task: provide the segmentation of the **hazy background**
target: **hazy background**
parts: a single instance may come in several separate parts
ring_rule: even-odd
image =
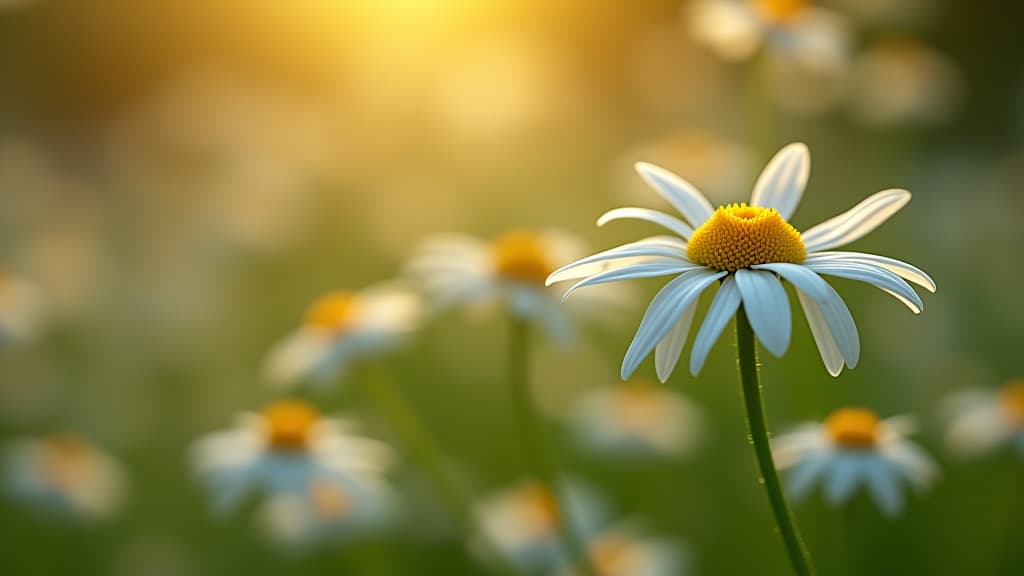
[[[6,0],[0,7],[0,263],[36,281],[47,295],[47,325],[36,341],[0,351],[0,434],[6,437],[74,428],[94,437],[126,462],[134,484],[126,510],[109,525],[87,530],[41,521],[8,501],[0,502],[0,533],[10,574],[268,574],[313,569],[343,574],[482,574],[456,536],[426,510],[391,537],[289,558],[264,542],[245,513],[228,523],[209,520],[203,496],[187,470],[185,452],[190,441],[272,398],[259,373],[266,349],[296,324],[310,299],[333,288],[356,288],[394,276],[418,239],[435,231],[460,231],[489,237],[508,228],[559,226],[586,236],[596,250],[634,239],[649,229],[629,223],[598,230],[593,220],[612,206],[661,204],[630,171],[632,162],[644,158],[679,170],[717,202],[744,200],[765,160],[749,148],[747,67],[721,63],[691,39],[679,1],[485,0],[306,0],[300,1]],[[1015,1],[942,2],[910,22],[858,22],[857,50],[892,36],[918,38],[944,54],[960,74],[959,104],[943,121],[924,126],[866,126],[843,99],[824,112],[779,111],[775,144],[805,140],[813,153],[811,183],[793,223],[804,229],[886,187],[908,187],[915,198],[897,217],[854,247],[910,261],[931,273],[940,288],[919,318],[874,288],[836,280],[862,331],[862,365],[834,380],[826,375],[802,317],[795,320],[794,343],[785,359],[764,358],[764,381],[772,427],[822,417],[843,404],[862,404],[885,414],[916,413],[924,424],[919,439],[944,467],[944,479],[896,522],[862,511],[866,573],[1021,574],[1024,467],[1007,454],[971,463],[951,462],[942,451],[939,406],[944,394],[968,386],[993,386],[1021,372],[1024,184],[1024,7]],[[698,380],[679,371],[670,382],[708,411],[708,444],[692,459],[632,467],[585,458],[565,443],[562,456],[624,515],[644,517],[655,532],[687,542],[699,574],[786,574],[787,568],[747,444],[731,349],[723,337]],[[501,321],[473,324],[449,314],[390,361],[396,376],[470,480],[482,493],[522,478],[524,466],[503,382]],[[621,355],[657,282],[639,281],[632,313],[567,353],[538,342],[535,388],[553,414],[566,408],[587,386],[615,382]],[[825,508],[815,496],[795,509],[823,574],[844,574],[843,512]],[[323,406],[360,412],[363,397],[353,389],[313,397]],[[420,507],[429,507],[430,493],[405,469],[402,482]],[[387,436],[366,413],[373,434]]]

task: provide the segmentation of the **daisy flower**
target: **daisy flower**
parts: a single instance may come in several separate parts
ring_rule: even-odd
[[[686,559],[683,553],[676,544],[668,540],[646,536],[633,526],[623,525],[603,532],[589,542],[588,549],[593,564],[599,576],[681,576],[688,572]],[[568,571],[565,576],[571,576],[574,572]]]
[[[732,62],[747,60],[760,50],[769,50],[772,56],[776,56],[810,71],[829,72],[842,68],[846,64],[849,48],[849,33],[846,22],[837,14],[829,10],[812,7],[809,0],[698,0],[692,5],[691,24],[695,37],[723,59]]]
[[[626,383],[613,386],[602,386],[590,391],[574,409],[570,418],[570,429],[581,445],[594,453],[631,459],[673,456],[692,451],[699,445],[704,433],[704,420],[700,409],[685,397],[653,382],[641,379],[634,379]]]
[[[3,483],[8,495],[41,514],[57,518],[82,521],[95,521],[107,519],[117,512],[124,498],[126,484],[125,473],[121,464],[112,456],[89,440],[74,434],[56,434],[43,438],[14,440],[3,453]]]
[[[613,209],[599,218],[598,225],[621,219],[645,220],[673,232],[673,236],[656,236],[610,249],[561,267],[548,277],[547,284],[578,279],[564,297],[583,287],[633,278],[675,275],[652,300],[625,355],[620,372],[626,380],[653,350],[658,377],[665,382],[673,371],[687,339],[700,296],[711,284],[721,284],[697,333],[690,356],[690,373],[698,375],[712,346],[741,305],[762,345],[776,357],[787,351],[791,334],[790,306],[782,280],[793,284],[827,371],[835,377],[845,366],[856,367],[861,352],[856,324],[842,299],[821,276],[848,278],[874,284],[919,314],[924,305],[908,281],[934,292],[935,284],[927,274],[910,264],[878,255],[832,250],[867,235],[903,207],[912,197],[906,190],[892,189],[879,192],[847,211],[801,233],[788,222],[801,199],[810,171],[809,151],[804,144],[792,144],[782,149],[769,163],[756,182],[750,202],[714,208],[698,190],[674,174],[651,164],[639,163],[636,168],[642,178],[681,213],[683,219],[658,211],[635,207]]]
[[[30,339],[38,329],[40,318],[40,302],[41,298],[37,287],[26,279],[0,270],[0,345],[10,341]]]
[[[302,325],[273,348],[269,354],[266,369],[268,379],[277,386],[289,386],[305,380],[323,383],[342,376],[347,368],[358,361],[379,356],[393,349],[420,325],[422,307],[420,299],[414,292],[397,286],[388,285],[372,287],[359,292],[337,291],[326,294],[314,301],[307,311]]]
[[[620,302],[621,294],[614,291],[595,292],[572,306],[569,311],[559,305],[559,294],[545,285],[545,279],[562,262],[580,257],[587,252],[580,240],[564,232],[551,230],[539,232],[521,230],[507,232],[489,242],[468,236],[451,234],[429,238],[422,243],[408,265],[410,275],[417,278],[436,307],[441,309],[456,305],[482,305],[498,303],[519,319],[540,324],[552,339],[561,344],[571,343],[574,333],[573,315],[584,315]]]
[[[864,487],[881,510],[888,516],[895,516],[903,511],[904,499],[901,484],[906,482],[918,490],[927,489],[939,475],[933,460],[915,444],[904,438],[913,428],[913,420],[905,415],[882,420],[873,412],[862,408],[842,408],[833,412],[822,422],[809,422],[775,438],[772,443],[777,465],[781,469],[788,469],[788,490],[795,499],[801,499],[807,495],[816,482],[821,481],[827,502],[835,506],[847,503],[860,487]]]
[[[483,500],[476,508],[484,533],[503,555],[515,566],[529,573],[555,573],[572,563],[559,535],[558,503],[550,488],[535,482],[524,482],[497,493]],[[605,517],[604,506],[592,492],[575,482],[566,482],[564,487],[566,519],[573,524],[576,533],[587,539],[597,534]]]
[[[371,519],[377,520],[379,511],[388,509],[389,492],[384,488],[382,476],[392,463],[391,450],[382,443],[354,435],[351,423],[323,417],[314,406],[300,400],[282,400],[270,404],[257,414],[241,414],[235,427],[204,436],[191,448],[192,465],[197,476],[209,489],[214,511],[221,515],[233,511],[250,495],[258,492],[266,496],[270,507],[266,513],[282,523],[275,527],[283,532],[300,533],[310,530],[314,521],[322,526],[337,527],[359,525]],[[290,500],[273,500],[286,495]]]
[[[961,392],[951,397],[947,402],[949,421],[946,438],[947,445],[952,452],[961,456],[974,456],[988,453],[1002,446],[1010,445],[1024,458],[1024,378],[1017,378],[1009,381],[997,390],[974,389]]]

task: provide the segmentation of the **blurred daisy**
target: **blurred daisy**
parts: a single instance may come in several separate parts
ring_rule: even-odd
[[[559,303],[558,292],[545,286],[545,279],[559,263],[576,258],[587,252],[580,240],[563,232],[549,230],[542,232],[520,231],[508,232],[489,242],[467,236],[451,234],[430,238],[423,242],[409,264],[409,272],[420,281],[425,291],[437,307],[442,309],[449,306],[500,303],[518,318],[540,324],[555,341],[564,344],[571,342],[574,334],[573,318]],[[621,303],[621,293],[603,291],[594,293],[576,303],[570,312],[584,315]]]
[[[378,356],[395,348],[404,338],[419,327],[422,308],[420,299],[414,292],[395,286],[377,286],[358,292],[335,291],[316,299],[307,311],[302,325],[273,348],[269,354],[266,366],[267,378],[276,386],[289,386],[308,380],[324,383],[340,377],[357,361]]]
[[[591,390],[574,409],[570,417],[571,430],[581,445],[595,453],[631,459],[664,456],[674,456],[692,451],[699,445],[704,433],[704,418],[698,407],[681,395],[653,382],[640,379],[634,379],[627,383],[614,386],[604,386]]]
[[[56,434],[44,438],[15,440],[6,447],[3,456],[3,484],[7,494],[40,514],[59,519],[79,521],[97,521],[107,519],[117,512],[123,500],[126,485],[125,474],[121,464],[94,443],[78,435]]]
[[[923,271],[901,261],[865,253],[829,251],[865,236],[902,208],[912,197],[906,190],[892,189],[877,193],[851,209],[801,233],[788,222],[802,196],[810,171],[809,151],[804,144],[791,144],[780,151],[769,163],[756,182],[750,204],[732,204],[715,209],[698,190],[681,178],[659,167],[639,162],[636,167],[641,177],[680,212],[684,219],[646,208],[617,208],[599,217],[598,226],[619,219],[640,219],[662,226],[676,235],[651,237],[604,251],[564,266],[548,276],[547,283],[581,279],[565,293],[565,297],[586,286],[634,278],[676,275],[653,299],[622,362],[621,377],[626,380],[653,350],[658,377],[665,382],[675,367],[689,333],[700,295],[716,281],[721,285],[697,333],[690,356],[690,373],[699,374],[709,351],[741,304],[759,341],[776,357],[787,351],[791,334],[790,304],[781,280],[793,283],[827,371],[835,377],[844,366],[855,367],[860,355],[859,335],[846,303],[820,275],[834,276],[867,282],[889,293],[918,314],[924,305],[907,280],[934,292],[935,284]],[[593,269],[598,264],[608,267],[603,271]]]
[[[961,102],[963,94],[963,80],[957,67],[945,56],[921,42],[909,38],[889,40],[879,43],[858,56],[853,68],[850,81],[849,103],[854,115],[866,124],[877,125],[910,124],[933,125],[949,120]]]
[[[257,492],[267,497],[263,510],[266,523],[272,534],[281,536],[283,541],[292,542],[322,535],[360,531],[385,524],[393,510],[390,493],[383,481],[383,473],[391,466],[392,452],[382,443],[352,434],[350,423],[323,417],[314,406],[299,400],[283,400],[268,405],[260,414],[242,414],[235,428],[210,434],[195,443],[191,454],[193,467],[198,477],[209,489],[215,513],[226,514],[239,507],[247,497]]]
[[[491,496],[480,503],[477,508],[483,529],[491,541],[508,560],[521,570],[530,573],[554,573],[563,569],[571,563],[569,554],[564,548],[559,534],[558,505],[554,494],[546,486],[533,482],[525,482]],[[563,487],[568,521],[573,523],[575,533],[586,539],[597,534],[605,517],[603,505],[595,495],[577,483],[567,482]]]
[[[39,326],[41,297],[37,288],[29,281],[21,277],[0,270],[0,347],[7,342],[30,339],[36,332]]]
[[[691,9],[691,25],[695,37],[722,58],[733,62],[749,59],[760,49],[768,50],[771,56],[796,64],[808,70],[833,71],[844,67],[848,57],[849,33],[846,22],[837,14],[825,9],[812,7],[808,0],[696,0]]]
[[[604,532],[590,541],[588,545],[590,557],[599,576],[681,576],[688,573],[686,559],[679,546],[669,540],[644,536],[633,526],[621,526]],[[567,570],[566,576],[574,573]]]
[[[917,446],[904,437],[914,426],[911,417],[900,416],[882,420],[872,411],[861,408],[841,408],[829,415],[823,423],[809,422],[775,438],[772,445],[779,470],[789,469],[787,486],[794,499],[803,499],[819,479],[823,485],[826,500],[833,506],[845,504],[862,485],[885,515],[895,516],[903,511],[904,499],[901,484],[905,481],[918,490],[927,489],[939,475],[933,460]]]
[[[957,393],[946,402],[949,419],[946,440],[950,450],[959,456],[973,456],[985,454],[1008,444],[1024,458],[1024,377],[1009,381],[997,390],[973,389]]]

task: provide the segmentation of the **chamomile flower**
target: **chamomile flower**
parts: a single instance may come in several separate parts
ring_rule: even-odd
[[[6,447],[3,460],[3,484],[7,494],[40,514],[57,519],[88,522],[107,519],[117,512],[123,501],[126,485],[126,477],[122,466],[115,458],[86,438],[73,434],[55,434],[48,437],[16,440]]]
[[[704,433],[704,419],[700,409],[685,397],[653,382],[641,379],[633,379],[626,383],[612,386],[602,386],[589,391],[572,412],[570,419],[571,430],[579,443],[593,453],[627,459],[674,456],[689,452],[698,447]]]
[[[38,288],[31,282],[19,276],[0,270],[0,346],[8,342],[30,339],[36,332],[39,326],[41,297]]]
[[[561,344],[570,344],[574,335],[574,316],[586,314],[621,302],[621,293],[606,290],[594,293],[576,303],[568,312],[559,305],[559,293],[545,285],[545,278],[562,262],[582,256],[587,251],[580,240],[563,232],[551,230],[540,232],[521,230],[504,233],[490,242],[468,236],[451,234],[429,238],[422,243],[408,265],[410,274],[419,280],[426,293],[438,309],[459,305],[476,305],[501,304],[515,317],[541,325],[552,339]]]
[[[588,543],[590,558],[598,576],[682,576],[688,572],[685,553],[678,545],[666,539],[656,538],[645,535],[635,527],[630,525],[622,525],[603,532]],[[565,576],[572,576],[575,572],[567,571]]]
[[[826,500],[833,506],[844,504],[862,487],[866,489],[882,512],[889,516],[897,516],[904,508],[903,482],[918,490],[927,489],[939,475],[933,460],[915,444],[904,438],[914,427],[911,417],[899,416],[882,420],[872,411],[861,408],[842,408],[833,412],[822,422],[807,422],[773,440],[773,450],[778,469],[788,471],[788,490],[795,499],[803,499],[819,480],[823,485]]]
[[[267,512],[274,529],[283,533],[306,533],[316,526],[358,526],[371,519],[377,522],[379,511],[391,509],[387,501],[391,494],[383,486],[383,475],[391,465],[392,455],[390,449],[382,443],[352,434],[350,423],[323,417],[314,406],[299,400],[280,400],[269,405],[257,414],[242,414],[234,428],[213,433],[197,441],[191,452],[193,468],[198,478],[208,487],[216,514],[226,514],[237,508],[247,497],[256,493],[266,496],[271,508],[287,508],[287,513],[275,509]],[[287,495],[291,500],[273,500]]]
[[[946,438],[947,445],[954,454],[967,457],[985,454],[1009,444],[1024,458],[1024,378],[1017,378],[1009,381],[997,390],[973,389],[954,394],[947,402],[949,421]]]
[[[760,50],[769,50],[771,55],[797,65],[809,71],[829,72],[844,68],[848,57],[849,33],[846,22],[837,14],[826,9],[813,7],[808,0],[697,0],[692,7],[691,20],[694,36],[726,61],[744,61]]]
[[[422,311],[421,300],[415,293],[395,285],[373,287],[359,292],[337,291],[321,296],[308,309],[301,326],[274,347],[269,354],[266,366],[267,377],[275,385],[285,387],[307,380],[322,383],[341,376],[355,362],[383,354],[393,349],[407,336],[418,328]]]
[[[654,210],[630,207],[611,210],[599,218],[598,225],[621,219],[648,220],[673,232],[675,236],[656,236],[613,248],[561,267],[548,277],[547,283],[580,280],[565,293],[565,297],[586,286],[634,278],[676,275],[652,300],[625,355],[620,372],[626,380],[653,350],[658,377],[665,382],[673,371],[687,339],[700,296],[711,284],[721,284],[697,333],[690,356],[690,373],[699,374],[709,351],[741,304],[761,344],[776,357],[787,351],[791,334],[790,306],[782,280],[793,284],[827,371],[835,377],[846,366],[855,367],[860,357],[860,343],[853,317],[836,291],[823,279],[822,275],[853,279],[875,285],[919,313],[924,305],[908,281],[934,292],[935,284],[927,274],[910,264],[878,255],[831,250],[864,237],[908,203],[911,193],[896,188],[877,193],[851,209],[801,233],[788,222],[800,200],[809,175],[809,152],[804,144],[791,144],[780,151],[769,163],[756,182],[750,204],[732,204],[715,209],[697,189],[674,174],[647,163],[636,164],[639,175],[682,214],[683,219]]]
[[[477,507],[483,530],[498,549],[512,564],[529,573],[556,573],[569,564],[570,558],[559,535],[558,505],[554,495],[548,487],[535,482],[524,482],[486,498]],[[597,496],[578,483],[566,482],[563,487],[565,498],[566,520],[572,523],[575,533],[586,539],[598,533],[606,515],[604,507]]]

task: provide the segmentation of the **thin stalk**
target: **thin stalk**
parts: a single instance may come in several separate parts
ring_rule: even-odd
[[[513,576],[519,574],[483,528],[473,507],[449,469],[442,451],[437,443],[420,420],[405,396],[383,370],[371,365],[363,365],[360,376],[365,391],[375,408],[386,420],[412,458],[429,478],[449,508],[468,534],[476,534],[494,560],[496,571],[505,576]]]
[[[529,386],[529,325],[520,319],[512,318],[510,326],[508,367],[509,387],[521,437],[525,446],[527,462],[531,472],[554,495],[555,513],[560,537],[579,573],[588,576],[597,576],[584,544],[567,515],[565,501],[560,492],[554,456],[549,447],[532,401]]]
[[[760,472],[767,493],[778,530],[782,538],[795,573],[801,576],[811,576],[814,572],[810,557],[785,497],[782,485],[774,464],[765,414],[762,390],[759,378],[756,345],[752,328],[741,305],[736,316],[736,337],[739,373],[749,433],[757,459]]]

